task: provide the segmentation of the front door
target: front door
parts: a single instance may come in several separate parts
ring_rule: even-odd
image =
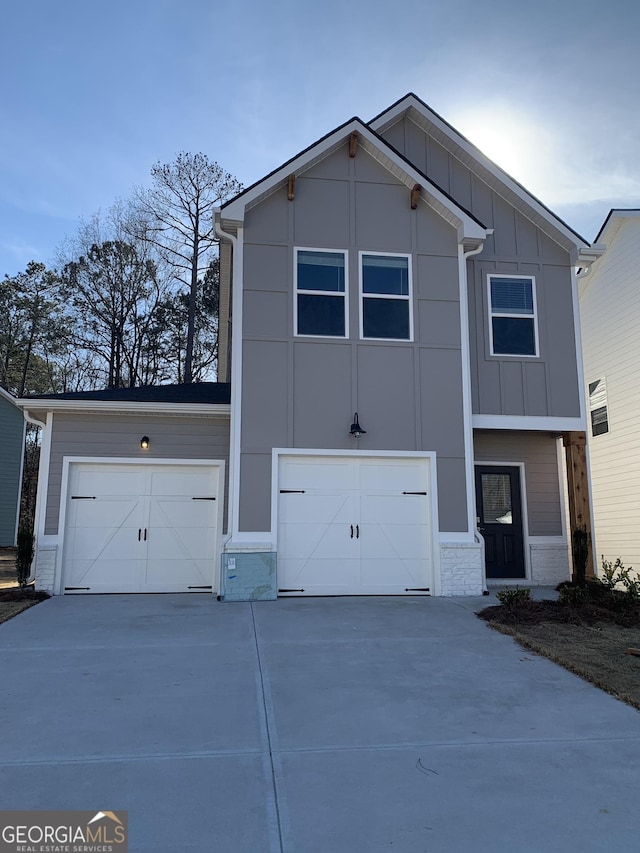
[[[485,541],[485,565],[487,578],[504,579],[525,579],[525,566],[520,477],[520,470],[516,467],[482,465],[476,467],[476,503],[479,529]]]

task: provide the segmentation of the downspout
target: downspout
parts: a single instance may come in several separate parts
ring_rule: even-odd
[[[239,528],[239,473],[240,451],[241,408],[242,354],[242,293],[241,289],[243,260],[241,248],[242,244],[242,228],[238,227],[238,235],[222,230],[218,212],[215,223],[215,230],[218,237],[230,241],[232,248],[231,279],[231,356],[228,367],[231,387],[230,448],[229,456],[227,527],[229,537],[232,541]]]
[[[44,441],[41,444],[41,454],[39,462],[37,482],[36,485],[36,502],[34,514],[34,542],[37,542],[37,534],[41,510],[40,505],[42,501],[41,497],[43,489],[43,484],[41,481],[41,475],[43,475],[43,467],[42,452]],[[47,423],[41,421],[29,415],[26,409],[23,409],[23,414],[25,421],[25,432],[27,422],[43,429],[42,435],[44,439],[44,435],[47,428]],[[36,568],[36,560],[34,553],[29,575],[26,582],[28,585],[35,582]]]
[[[475,471],[474,464],[475,460],[473,438],[471,392],[471,367],[469,321],[468,285],[467,278],[467,260],[483,251],[484,247],[484,240],[478,246],[465,252],[464,245],[460,243],[460,282],[459,295],[461,307],[461,343],[465,360],[463,364],[463,413],[466,479],[467,483],[467,505],[468,529],[473,532],[474,541],[481,545],[482,579],[483,594],[487,594],[485,559],[485,546],[484,539],[477,527],[477,517],[475,507]],[[487,229],[487,236],[493,233],[493,229]]]

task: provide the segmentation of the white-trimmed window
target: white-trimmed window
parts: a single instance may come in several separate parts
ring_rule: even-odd
[[[412,283],[410,255],[400,255],[385,253],[360,252],[360,337],[366,339],[413,340],[412,292]]]
[[[498,355],[534,357],[539,355],[536,304],[535,279],[529,276],[505,275],[488,275],[489,330],[491,355]]]
[[[595,437],[609,432],[607,399],[606,380],[603,378],[589,383],[589,403],[592,435]]]
[[[295,285],[294,334],[299,336],[348,337],[347,318],[347,252],[343,251],[296,248],[295,253]]]

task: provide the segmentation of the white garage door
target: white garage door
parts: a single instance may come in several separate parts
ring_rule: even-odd
[[[221,497],[220,466],[173,465],[144,465],[73,463],[70,468],[63,560],[63,591],[67,593],[88,592],[173,592],[202,591],[212,588],[217,557],[217,539]]]
[[[430,473],[428,459],[359,457],[317,457],[300,455],[280,458],[279,469],[278,585],[280,595],[369,595],[428,594],[433,591],[432,564]]]

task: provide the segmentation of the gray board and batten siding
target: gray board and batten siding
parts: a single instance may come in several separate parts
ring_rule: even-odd
[[[437,452],[440,530],[463,531],[467,528],[457,230],[424,203],[412,210],[409,203],[410,190],[362,149],[350,159],[346,143],[295,180],[295,201],[288,201],[286,187],[282,187],[247,212],[244,227],[244,255],[242,411],[239,530],[270,531],[271,522],[272,447]],[[340,339],[294,337],[294,247],[348,251],[348,337]],[[410,254],[412,268],[414,341],[359,340],[358,251]],[[355,410],[366,433],[357,443],[347,434]]]
[[[559,473],[556,438],[552,434],[544,432],[474,430],[474,453],[476,463],[501,463],[505,465],[523,463],[524,467],[525,491],[528,521],[528,535],[533,536],[562,536],[561,487]]]
[[[566,251],[409,118],[404,117],[383,132],[382,136],[463,207],[495,232],[486,239],[482,253],[468,261],[469,321],[473,413],[486,415],[580,417],[579,385],[572,297],[572,277],[570,256]],[[535,277],[540,353],[538,357],[522,358],[491,355],[489,345],[489,313],[487,283],[488,273]]]
[[[24,448],[25,421],[21,411],[0,393],[0,546],[12,546],[16,544],[17,516],[21,490],[21,477]]]
[[[101,412],[93,414],[54,413],[46,510],[45,534],[57,535],[59,515],[63,465],[63,457],[93,457],[139,459],[151,462],[155,459],[201,459],[224,460],[228,465],[229,449],[229,419],[224,417],[127,415]],[[142,435],[148,435],[151,439],[149,448],[145,451],[139,446]],[[226,528],[227,495],[225,483],[225,524]]]

